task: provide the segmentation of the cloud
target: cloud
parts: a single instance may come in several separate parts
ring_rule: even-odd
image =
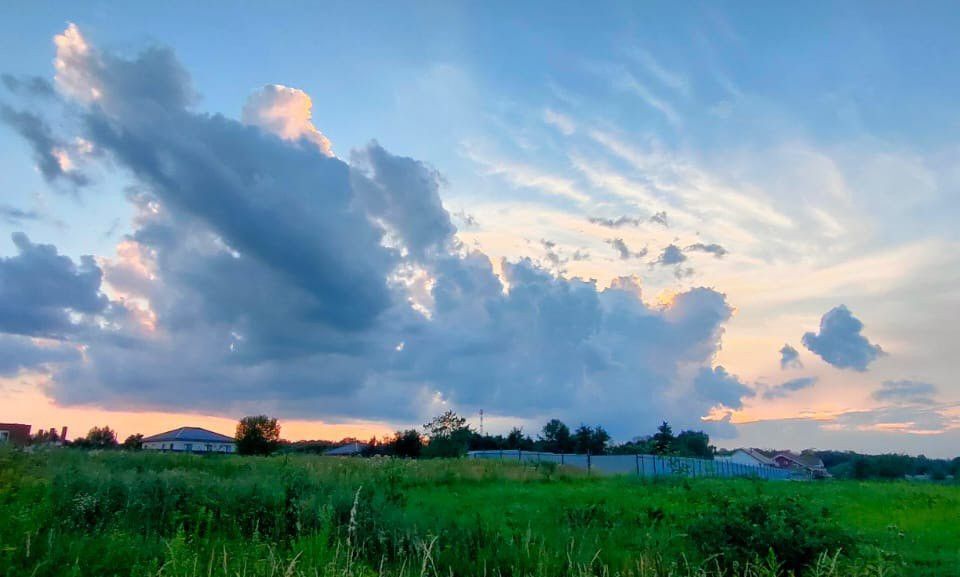
[[[725,248],[718,244],[712,244],[696,243],[690,245],[685,248],[686,251],[696,251],[708,253],[713,255],[719,259],[729,253]]]
[[[655,223],[660,224],[665,227],[668,227],[668,216],[666,211],[659,211],[650,217],[649,221]]]
[[[93,315],[101,312],[106,308],[107,300],[100,292],[102,272],[90,256],[82,257],[79,266],[66,256],[59,255],[55,247],[50,245],[32,243],[26,235],[18,232],[11,235],[18,252],[16,256],[0,258],[0,331],[11,334],[35,336],[62,336],[75,331],[78,325],[71,318],[71,313]]]
[[[333,156],[331,142],[312,123],[312,112],[313,104],[311,98],[301,90],[277,84],[265,86],[259,91],[251,95],[244,107],[242,117],[244,123],[262,128],[284,139],[294,141],[305,140],[313,144],[325,155]]]
[[[790,393],[811,387],[818,381],[817,377],[800,377],[789,380],[779,385],[766,389],[763,394],[763,399],[772,399],[787,397]]]
[[[543,113],[543,119],[546,124],[553,126],[563,134],[568,137],[576,132],[576,126],[572,119],[563,114],[550,109],[545,109]]]
[[[76,186],[83,186],[88,184],[89,180],[87,176],[75,168],[69,152],[70,148],[65,142],[54,136],[46,122],[36,114],[25,111],[18,111],[6,105],[0,105],[0,119],[12,128],[29,143],[32,148],[37,167],[47,181],[64,180]]]
[[[81,360],[81,354],[76,348],[68,344],[56,341],[40,341],[19,335],[0,334],[0,376],[13,376],[24,370],[48,372],[51,365],[69,362],[77,362]]]
[[[695,379],[694,384],[696,390],[701,396],[733,409],[738,409],[742,407],[742,398],[754,396],[754,391],[743,383],[734,375],[728,373],[724,367],[718,366],[712,369],[708,367],[701,368]]]
[[[625,215],[615,218],[589,217],[588,222],[609,228],[620,228],[626,226],[638,226],[644,221],[637,217],[630,217]]]
[[[16,225],[20,224],[24,221],[33,221],[41,219],[41,215],[37,211],[20,209],[10,205],[0,204],[0,219],[12,225]]]
[[[647,246],[638,251],[632,251],[626,244],[622,238],[614,238],[604,241],[613,247],[618,253],[620,259],[625,260],[633,258],[637,258],[637,259],[645,257],[648,253]]]
[[[786,370],[788,368],[802,368],[803,364],[799,359],[799,352],[789,344],[785,344],[779,351],[781,355],[780,364],[782,370]]]
[[[16,76],[8,74],[0,74],[0,82],[12,93],[23,96],[36,97],[53,97],[55,94],[52,84],[46,79],[38,76]]]
[[[50,247],[22,242],[21,255],[3,261],[3,272],[18,280],[16,296],[23,303],[30,282],[57,284],[56,298],[39,309],[53,311],[44,333],[65,333],[74,314],[99,317],[70,334],[68,342],[83,345],[83,362],[59,361],[51,374],[49,393],[62,404],[93,403],[110,408],[142,407],[230,414],[267,407],[280,416],[332,419],[362,418],[412,423],[443,406],[507,416],[552,416],[603,423],[619,434],[665,418],[690,428],[717,403],[736,407],[744,392],[733,377],[710,371],[717,383],[695,386],[693,376],[713,358],[732,310],[722,292],[697,287],[678,294],[668,306],[647,306],[636,278],[621,278],[602,291],[594,281],[567,277],[528,260],[492,262],[488,256],[460,245],[439,194],[444,180],[425,163],[389,152],[374,142],[350,155],[350,164],[301,139],[287,139],[227,117],[192,111],[195,96],[189,78],[168,49],[154,47],[128,60],[97,50],[73,25],[58,38],[57,85],[78,107],[85,138],[133,180],[137,190],[128,197],[136,210],[132,233],[121,240],[115,255],[102,257],[102,279],[114,301],[100,295],[101,269],[89,258],[77,266]],[[53,263],[22,274],[36,251]],[[563,260],[559,248],[543,245]]]
[[[865,371],[870,363],[880,356],[884,354],[880,346],[872,344],[861,333],[864,324],[854,317],[846,306],[841,305],[829,311],[821,318],[820,333],[807,332],[803,335],[802,342],[805,347],[819,356],[829,364],[842,369],[848,368],[858,371]]]
[[[889,380],[883,382],[880,388],[873,392],[872,397],[878,401],[906,402],[916,404],[930,405],[936,402],[930,397],[938,392],[937,386],[932,384],[918,381],[906,380]]]
[[[658,258],[653,264],[659,264],[664,266],[668,266],[681,263],[687,260],[687,258],[679,247],[674,244],[670,244],[664,248]]]

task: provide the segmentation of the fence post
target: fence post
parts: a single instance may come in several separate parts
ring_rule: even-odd
[[[589,451],[587,453],[587,468],[588,474],[590,474],[592,466],[591,465],[591,455]]]
[[[522,450],[518,448],[517,450],[518,456],[518,462],[521,462],[522,464]]]
[[[561,456],[561,465],[564,465],[565,463],[564,455],[561,451],[560,458]]]

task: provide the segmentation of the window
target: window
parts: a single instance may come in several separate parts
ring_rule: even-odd
[[[190,452],[192,452],[193,448],[193,447],[192,443],[186,443],[185,446],[185,451]]]
[[[205,448],[206,452],[212,452],[213,450],[213,445],[211,444],[206,444]]]
[[[9,431],[3,430],[1,431],[0,432],[0,442],[5,442],[9,440]]]

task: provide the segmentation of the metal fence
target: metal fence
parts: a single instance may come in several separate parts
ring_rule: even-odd
[[[470,451],[469,458],[490,459],[528,463],[553,463],[585,469],[589,472],[596,472],[608,474],[627,474],[645,477],[674,476],[703,477],[752,477],[779,480],[795,478],[791,471],[768,466],[758,466],[735,463],[724,460],[711,460],[692,458],[649,455],[603,455],[561,454],[531,451],[509,450],[490,450],[486,451]]]

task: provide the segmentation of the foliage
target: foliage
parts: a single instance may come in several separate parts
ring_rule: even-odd
[[[413,429],[402,431],[397,431],[390,443],[390,447],[389,454],[400,457],[407,458],[417,458],[421,455],[423,448],[423,441],[419,432]]]
[[[53,428],[47,429],[49,430],[39,429],[30,437],[30,443],[34,445],[41,445],[51,443],[56,443],[61,441],[59,433]]]
[[[573,451],[574,447],[570,430],[568,426],[558,419],[552,419],[545,424],[541,433],[542,449],[547,452],[560,453],[568,453]]]
[[[855,542],[852,532],[841,528],[831,517],[829,509],[825,507],[818,509],[806,504],[795,496],[778,497],[764,496],[749,501],[735,500],[718,493],[715,505],[689,527],[689,534],[701,552],[707,555],[718,555],[721,564],[729,569],[773,555],[785,570],[799,571],[811,564],[823,553],[832,554],[842,551],[850,552]]]
[[[141,450],[142,448],[144,436],[138,433],[128,436],[124,441],[121,446],[123,449],[130,450]]]
[[[671,426],[665,420],[658,428],[656,433],[653,437],[653,454],[662,455],[671,454],[676,440],[672,432]]]
[[[0,576],[18,575],[89,577],[105,575],[198,577],[391,576],[401,577],[507,575],[519,577],[586,576],[655,577],[789,577],[777,552],[795,550],[797,541],[788,519],[811,514],[815,519],[801,528],[815,532],[834,525],[842,528],[841,539],[856,533],[857,549],[830,555],[835,546],[829,542],[802,572],[803,577],[876,577],[895,574],[922,577],[954,575],[960,540],[960,487],[944,484],[832,482],[798,483],[705,479],[642,481],[625,477],[597,477],[559,467],[513,465],[479,460],[334,459],[303,454],[272,458],[124,452],[85,452],[66,449],[31,453],[0,451]],[[710,538],[734,551],[703,518],[724,519],[729,509],[735,513],[729,529],[769,543],[775,551],[730,570],[715,550],[697,543]],[[745,525],[755,518],[772,531],[767,538]],[[782,503],[807,503],[800,511]]]
[[[572,441],[575,452],[580,453],[599,454],[604,454],[606,450],[606,446],[610,439],[610,436],[602,426],[598,425],[592,428],[582,423],[574,432],[572,436]]]
[[[235,436],[238,455],[270,455],[280,447],[280,427],[276,418],[271,418],[265,415],[247,416],[240,420],[237,427]]]
[[[99,427],[94,426],[85,437],[74,440],[72,445],[76,447],[88,449],[110,449],[118,447],[116,432],[107,426]]]
[[[433,458],[448,457],[459,457],[465,455],[469,447],[472,432],[466,423],[466,419],[461,417],[451,410],[448,410],[442,414],[435,417],[423,426],[430,443],[422,451],[423,456]]]

